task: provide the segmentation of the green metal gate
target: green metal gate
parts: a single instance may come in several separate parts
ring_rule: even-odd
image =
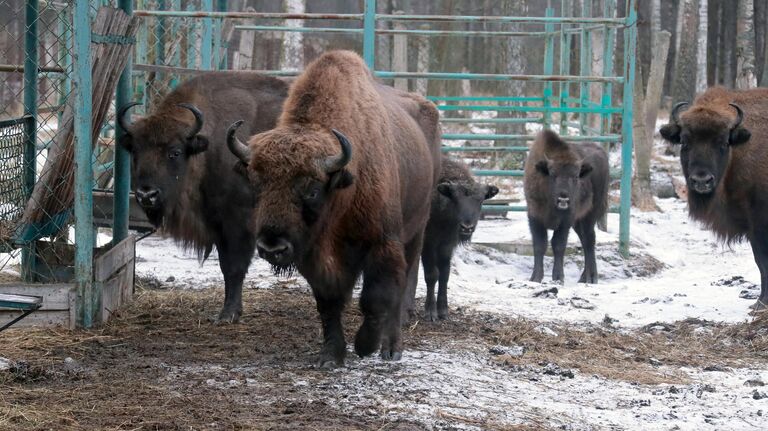
[[[362,36],[361,54],[377,77],[384,79],[496,81],[519,81],[538,88],[526,97],[504,95],[482,96],[430,96],[443,114],[475,112],[515,113],[524,117],[460,118],[443,115],[444,124],[522,124],[557,129],[566,141],[577,142],[586,141],[621,145],[620,168],[613,170],[612,177],[620,182],[620,202],[609,210],[619,213],[619,247],[622,254],[628,256],[632,149],[632,98],[637,20],[634,0],[626,0],[626,16],[617,18],[617,0],[603,0],[604,9],[596,12],[589,1],[582,2],[580,17],[573,13],[574,0],[561,0],[559,15],[548,0],[545,17],[412,15],[377,13],[377,0],[365,0],[362,13],[321,13],[225,12],[225,2],[217,0],[215,11],[213,0],[201,0],[199,9],[180,10],[181,0],[158,0],[143,10],[141,6],[151,4],[146,0],[138,0],[140,7],[134,13],[146,19],[146,25],[139,35],[134,73],[138,78],[135,93],[149,103],[154,96],[143,86],[149,74],[184,75],[204,70],[228,68],[226,41],[221,38],[225,20],[248,19],[271,20],[269,25],[234,25],[234,31],[325,33],[338,33]],[[377,38],[392,35],[427,37],[535,37],[544,39],[543,74],[501,74],[397,71],[375,69]],[[525,154],[536,133],[445,133],[444,141],[492,142],[496,145],[445,145],[443,151],[479,154]],[[497,31],[470,31],[436,30],[422,25],[416,29],[404,27],[414,23],[473,23],[477,22],[535,26],[535,30]],[[346,28],[326,26],[300,27],[274,24],[274,20],[298,20],[317,22],[358,22],[358,27]],[[600,39],[604,66],[599,74],[577,73],[589,69],[595,37]],[[474,174],[479,176],[522,177],[522,169],[475,169]],[[624,47],[620,67],[614,67],[613,54],[620,31],[623,35]],[[489,211],[524,211],[526,207],[519,205],[491,205],[484,208]],[[175,35],[179,48],[170,54],[166,52],[168,33]],[[266,74],[277,76],[294,76],[298,71],[262,70]],[[621,132],[611,133],[611,125],[613,116],[621,117]],[[570,63],[571,47],[577,47],[580,54],[579,65]],[[590,88],[593,84],[601,87],[599,100],[590,100]],[[622,99],[619,105],[612,96],[616,84],[622,87]],[[166,87],[172,87],[179,79],[166,77]],[[401,23],[393,28],[384,28],[386,23]]]

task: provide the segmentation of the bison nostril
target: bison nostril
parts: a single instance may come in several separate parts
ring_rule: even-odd
[[[461,223],[460,225],[460,229],[465,232],[473,232],[475,228],[475,226],[471,224]]]
[[[289,242],[281,238],[278,238],[271,241],[266,241],[263,237],[256,240],[256,245],[261,255],[265,253],[276,257],[280,257],[285,254],[290,254],[291,246]]]

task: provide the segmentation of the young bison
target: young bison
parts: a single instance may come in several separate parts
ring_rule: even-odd
[[[763,88],[744,91],[734,91],[715,86],[700,94],[687,111],[678,116],[678,112],[688,103],[677,104],[672,110],[669,123],[660,129],[660,133],[667,141],[681,145],[680,159],[688,191],[689,217],[701,222],[721,240],[731,243],[746,239],[750,242],[761,277],[761,295],[753,308],[762,309],[768,304],[768,191],[768,128],[768,89]]]
[[[425,306],[426,318],[431,321],[448,318],[447,296],[447,285],[450,273],[450,261],[457,244],[466,244],[470,241],[480,215],[483,201],[489,199],[498,193],[498,187],[476,183],[465,165],[444,156],[437,192],[433,194],[429,221],[427,225],[422,253],[422,259],[427,287],[427,296]],[[438,297],[435,303],[434,287],[439,282]]]
[[[568,144],[552,131],[543,131],[537,136],[525,164],[524,179],[524,190],[528,207],[527,211],[534,249],[534,268],[530,281],[541,282],[544,273],[543,259],[547,246],[547,229],[554,230],[552,241],[554,264],[552,276],[554,281],[564,281],[564,256],[569,230],[573,226],[580,239],[585,254],[585,268],[578,282],[597,283],[598,278],[595,256],[595,224],[607,211],[609,176],[608,156],[599,145],[589,143],[574,145]]]

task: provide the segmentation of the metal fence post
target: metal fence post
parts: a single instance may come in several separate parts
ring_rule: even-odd
[[[203,18],[203,30],[201,44],[201,70],[211,70],[213,39],[213,25],[212,18],[208,17]],[[202,11],[207,12],[213,12],[213,0],[202,0]]]
[[[78,295],[78,315],[83,327],[87,328],[92,327],[98,298],[94,291],[92,276],[94,233],[93,227],[92,200],[93,167],[91,163],[92,97],[90,49],[91,35],[89,14],[90,2],[82,0],[75,2],[73,19],[74,41],[74,81],[75,91],[74,118],[75,140],[75,197],[74,201],[75,221],[75,277]]]
[[[622,147],[621,151],[622,165],[620,195],[620,236],[619,243],[620,253],[625,257],[629,257],[629,241],[631,197],[632,159],[633,150],[632,123],[633,86],[634,87],[636,55],[637,13],[634,0],[628,0],[625,32],[624,63],[624,72],[625,80],[623,90]]]
[[[37,0],[27,0],[25,12],[25,26],[26,26],[24,47],[25,57],[24,82],[24,114],[27,118],[25,122],[25,141],[23,157],[24,171],[24,193],[25,199],[29,199],[34,188],[36,168],[37,114],[38,82],[38,32],[37,25],[39,14]],[[34,241],[24,247],[22,251],[22,278],[27,281],[33,281],[35,268],[35,256]]]
[[[363,58],[368,66],[373,71],[375,68],[375,39],[376,17],[376,0],[365,0],[365,5],[363,23],[364,28],[363,39]]]
[[[554,66],[554,43],[555,27],[553,23],[547,23],[545,26],[545,31],[547,34],[545,41],[544,68],[543,73],[547,75],[553,74]],[[543,94],[543,106],[545,109],[543,113],[542,123],[544,128],[548,129],[551,121],[550,114],[547,108],[551,107],[551,101],[553,94],[553,82],[545,82]],[[545,12],[547,17],[554,17],[555,12],[554,8],[548,7]]]
[[[114,195],[113,246],[127,237],[128,229],[130,174],[130,154],[120,146],[115,144],[114,161]],[[117,86],[115,104],[118,108],[130,102],[132,97],[132,62],[129,56],[126,66],[121,75]],[[119,0],[118,6],[130,16],[133,10],[132,0]],[[115,120],[115,135],[118,140],[125,132]]]

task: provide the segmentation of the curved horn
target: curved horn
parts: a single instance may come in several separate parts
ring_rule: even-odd
[[[121,107],[118,111],[116,115],[116,120],[119,126],[124,130],[127,135],[131,135],[131,124],[126,116],[129,110],[133,107],[142,104],[138,102],[133,102],[128,104]]]
[[[334,129],[331,130],[338,140],[341,146],[341,154],[327,157],[323,162],[323,166],[328,174],[339,171],[347,165],[351,159],[352,151],[351,145],[347,138],[340,132]]]
[[[199,133],[203,126],[203,115],[198,108],[191,104],[185,103],[180,103],[176,106],[188,109],[194,116],[195,120],[195,124],[191,133],[187,137],[188,139],[193,137]]]
[[[229,150],[233,154],[242,162],[247,166],[250,161],[250,151],[249,147],[238,139],[235,135],[238,128],[243,124],[243,120],[239,120],[232,124],[227,131],[227,145]]]
[[[736,123],[731,127],[734,129],[740,126],[743,120],[744,114],[741,108],[737,105],[733,103],[729,103],[729,105],[733,107],[737,112],[737,114]]]
[[[672,109],[670,115],[671,122],[675,123],[676,125],[678,122],[678,116],[679,110],[688,105],[690,104],[687,102],[678,102]]]

